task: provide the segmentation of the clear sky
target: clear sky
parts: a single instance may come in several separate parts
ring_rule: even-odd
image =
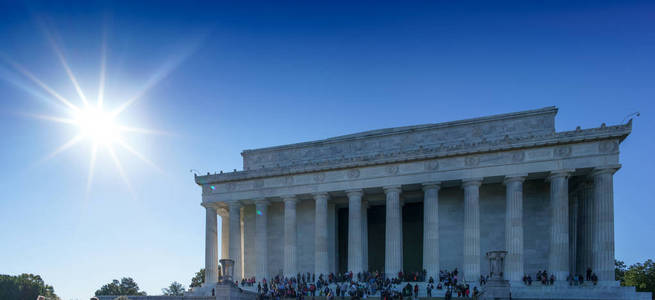
[[[655,257],[653,187],[655,110],[655,2],[553,1],[481,2],[446,1],[385,3],[380,1],[310,2],[267,1],[263,2],[158,1],[82,2],[45,1],[20,3],[12,1],[0,4],[0,244],[0,273],[17,274],[25,272],[40,274],[65,299],[88,299],[97,288],[117,277],[132,276],[148,294],[157,294],[173,280],[189,285],[192,275],[204,265],[204,210],[190,168],[204,173],[241,168],[240,150],[323,138],[379,128],[440,122],[556,105],[560,110],[555,123],[559,131],[621,123],[627,115],[639,111],[632,133],[621,146],[623,167],[615,176],[616,257],[631,263]],[[92,181],[89,177],[93,139],[84,139],[47,160],[50,154],[81,131],[78,126],[46,120],[42,116],[71,117],[61,98],[80,108],[85,106],[59,57],[63,58],[88,102],[97,103],[104,50],[106,61],[103,108],[113,110],[129,99],[137,99],[115,118],[118,124],[157,130],[156,134],[130,131],[121,136],[142,158],[116,143],[111,144],[125,176],[118,169],[107,146],[98,146]],[[61,95],[59,100],[33,79]]]

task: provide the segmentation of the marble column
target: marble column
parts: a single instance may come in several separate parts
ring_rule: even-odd
[[[284,204],[284,246],[283,275],[286,277],[296,277],[298,272],[297,267],[297,229],[296,210],[297,198],[294,196],[287,196],[283,198]]]
[[[592,267],[591,253],[592,245],[592,240],[591,236],[593,223],[592,217],[593,215],[593,184],[588,177],[581,177],[578,183],[578,188],[576,194],[578,200],[577,215],[577,251],[576,266],[577,274],[585,276],[586,270]]]
[[[578,211],[579,197],[578,193],[571,193],[569,199],[569,258],[569,270],[572,275],[576,274],[577,266],[577,233],[578,235],[577,223]]]
[[[523,183],[525,179],[525,175],[516,175],[512,176],[507,176],[504,181],[506,188],[506,202],[505,225],[505,245],[507,253],[505,260],[505,272],[504,277],[511,282],[517,283],[521,283],[524,273],[524,240],[523,235],[524,231],[523,224]]]
[[[206,205],[206,237],[205,260],[205,282],[210,285],[218,282],[218,260],[217,217],[217,213],[216,208]]]
[[[221,208],[217,210],[218,214],[221,218],[221,256],[220,254],[221,259],[228,259],[229,257],[228,252],[229,254],[229,210],[226,208]]]
[[[612,284],[615,280],[614,254],[615,249],[614,238],[614,217],[613,194],[613,175],[618,169],[618,167],[597,168],[592,172],[594,201],[593,216],[594,221],[593,225],[592,244],[593,249],[592,254],[592,270],[598,277],[598,281],[608,284]]]
[[[315,204],[315,268],[314,272],[317,277],[321,274],[329,275],[328,262],[328,224],[327,226],[328,218],[328,193],[318,193],[314,194]]]
[[[241,226],[241,203],[237,201],[228,203],[229,209],[229,256],[235,263],[233,276],[234,280],[241,280],[242,276],[242,269],[243,263],[241,255],[242,251]]]
[[[260,199],[255,201],[256,208],[255,223],[256,234],[255,235],[256,277],[258,281],[265,278],[269,279],[268,268],[268,240],[267,227],[268,209],[269,201],[265,199]]]
[[[401,186],[389,186],[384,188],[386,196],[386,214],[385,237],[385,273],[387,277],[392,278],[397,277],[398,273],[402,270],[402,213],[400,203]]]
[[[476,179],[468,179],[463,181],[464,197],[464,247],[463,245],[464,255],[463,270],[465,282],[470,284],[477,285],[480,275],[480,243],[479,208],[479,190],[482,180],[478,178]]]
[[[569,268],[569,219],[568,214],[569,210],[568,191],[568,180],[570,173],[568,170],[552,171],[548,178],[550,182],[550,199],[551,221],[550,241],[549,264],[548,272],[553,274],[558,282],[564,282],[570,273]]]
[[[362,202],[362,260],[362,271],[368,271],[369,262],[368,261],[368,201],[364,200]]]
[[[362,199],[363,191],[359,189],[357,190],[350,190],[346,191],[349,203],[348,238],[348,271],[351,271],[356,274],[362,271],[363,261],[362,256],[363,252],[362,247]]]
[[[431,277],[437,282],[439,278],[439,226],[439,199],[438,195],[440,187],[440,182],[431,182],[423,184],[424,197],[423,206],[423,210],[424,214],[423,219],[424,224],[423,241],[423,269],[425,269],[427,273],[426,279]]]

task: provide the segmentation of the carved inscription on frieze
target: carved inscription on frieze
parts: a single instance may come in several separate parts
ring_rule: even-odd
[[[358,178],[360,175],[360,173],[359,169],[352,169],[347,171],[347,177],[350,179]]]
[[[425,163],[425,170],[430,171],[438,170],[439,168],[439,162],[435,160],[430,161],[426,162]]]

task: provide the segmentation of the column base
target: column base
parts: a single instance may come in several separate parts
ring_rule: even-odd
[[[610,287],[619,287],[620,285],[620,281],[598,281],[597,286]]]
[[[515,287],[525,286],[526,284],[522,281],[508,281],[510,285],[510,286]]]
[[[211,284],[207,283],[203,283],[202,285],[198,287],[194,287],[191,292],[186,292],[185,295],[194,296],[211,296],[212,294],[212,290],[213,288],[216,295],[216,291],[217,283]]]

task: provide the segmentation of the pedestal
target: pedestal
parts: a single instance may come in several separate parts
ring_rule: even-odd
[[[486,284],[482,289],[482,299],[510,299],[510,285],[509,281],[504,279],[504,261],[508,251],[491,251],[486,253],[486,257],[489,259],[490,267],[490,277]]]

